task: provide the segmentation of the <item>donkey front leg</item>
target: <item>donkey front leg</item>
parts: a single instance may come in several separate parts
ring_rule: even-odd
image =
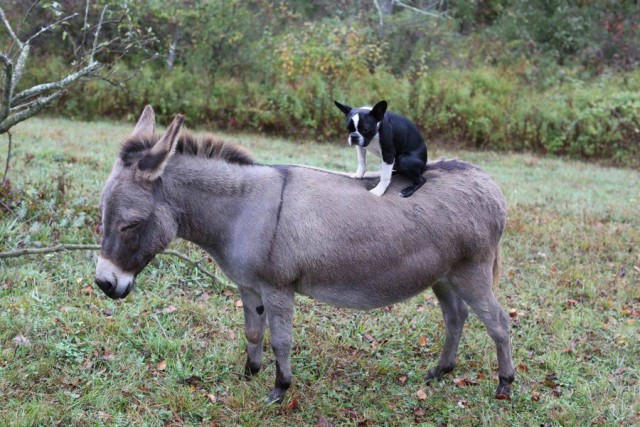
[[[245,334],[247,342],[247,358],[244,372],[245,378],[249,379],[253,375],[257,374],[260,370],[263,353],[263,341],[265,329],[266,317],[264,313],[265,309],[261,296],[251,288],[239,287],[243,306],[245,321]]]
[[[287,389],[291,386],[291,372],[290,355],[293,338],[292,333],[294,309],[294,295],[293,290],[273,289],[262,294],[264,301],[269,324],[271,345],[276,359],[276,373],[275,386],[271,391],[268,398],[267,403],[282,403]]]

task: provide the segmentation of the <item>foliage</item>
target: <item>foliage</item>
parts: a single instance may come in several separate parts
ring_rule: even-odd
[[[426,386],[423,375],[436,363],[445,333],[438,304],[430,291],[390,308],[363,312],[336,308],[297,297],[292,361],[294,381],[283,407],[263,405],[274,376],[274,359],[266,343],[264,372],[249,382],[239,378],[244,366],[243,316],[236,290],[226,278],[214,283],[185,265],[159,257],[140,274],[136,290],[124,301],[112,301],[92,285],[96,254],[80,252],[0,260],[0,419],[7,425],[83,425],[89,420],[96,425],[358,425],[639,425],[640,378],[635,363],[639,359],[640,281],[639,172],[527,155],[461,151],[447,152],[434,146],[434,156],[456,156],[484,167],[501,186],[509,203],[509,218],[502,247],[503,273],[495,293],[510,315],[514,358],[518,370],[512,402],[495,400],[493,394],[497,383],[494,345],[477,317],[472,314],[466,324],[456,370],[443,380]],[[99,237],[93,226],[99,222],[98,198],[121,142],[131,130],[132,124],[87,123],[35,118],[16,127],[15,188],[24,189],[11,204],[18,216],[0,208],[0,251],[72,241],[93,244]],[[253,150],[260,163],[302,163],[345,171],[355,168],[355,153],[349,148],[250,136],[218,135]],[[198,260],[203,252],[177,241],[180,250]],[[64,195],[58,185],[60,175],[65,177]]]
[[[638,117],[636,113],[639,51],[637,22],[639,7],[633,2],[603,2],[556,0],[408,1],[403,3],[419,9],[433,8],[446,18],[434,18],[383,0],[392,7],[382,20],[369,1],[234,1],[171,0],[127,3],[134,22],[156,41],[144,48],[158,51],[163,59],[138,70],[139,58],[135,56],[113,68],[114,74],[125,75],[137,72],[137,76],[118,89],[95,82],[86,82],[71,90],[54,114],[89,120],[104,117],[133,119],[147,102],[155,106],[163,120],[181,111],[194,123],[207,123],[223,129],[266,132],[270,134],[335,142],[344,140],[342,117],[332,105],[333,98],[359,106],[387,98],[391,110],[404,114],[417,123],[429,141],[481,149],[523,150],[588,158],[628,166],[638,167]],[[40,68],[33,69],[27,80],[33,83],[68,70],[59,50],[43,40]],[[61,31],[53,39],[64,37]]]

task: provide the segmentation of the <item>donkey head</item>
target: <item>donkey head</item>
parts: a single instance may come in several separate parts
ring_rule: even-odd
[[[119,157],[116,161],[102,193],[100,205],[102,216],[102,226],[103,234],[101,250],[96,268],[95,283],[112,299],[125,298],[133,287],[136,275],[144,269],[146,265],[176,237],[178,224],[166,198],[161,179],[167,163],[175,151],[178,135],[184,119],[183,115],[176,116],[164,135],[156,141],[154,137],[155,118],[152,106],[146,106],[132,134],[123,146]]]

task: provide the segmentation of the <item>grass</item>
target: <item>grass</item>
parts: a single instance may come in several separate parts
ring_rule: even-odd
[[[243,316],[233,285],[222,277],[217,284],[173,258],[159,257],[140,275],[136,291],[125,300],[113,302],[92,286],[96,255],[86,251],[0,260],[0,425],[322,425],[323,419],[336,425],[588,425],[640,425],[639,323],[640,319],[640,175],[637,171],[609,168],[561,159],[482,152],[448,152],[430,146],[431,156],[456,156],[480,165],[500,183],[509,203],[509,220],[503,243],[503,275],[496,292],[504,308],[512,312],[512,340],[518,373],[512,401],[495,401],[496,359],[493,344],[475,315],[465,326],[457,370],[444,380],[426,386],[422,378],[435,363],[445,337],[440,312],[431,291],[382,311],[360,312],[334,308],[303,297],[297,299],[293,356],[294,383],[282,407],[263,404],[274,378],[274,357],[267,349],[263,373],[249,383],[239,378],[244,364]],[[1,200],[13,209],[0,215],[0,251],[64,243],[96,243],[98,236],[98,197],[121,141],[133,127],[128,124],[82,123],[53,119],[33,119],[15,128],[10,190],[5,185]],[[355,155],[349,148],[244,135],[222,135],[249,148],[263,163],[302,163],[342,170],[355,169]],[[199,250],[181,241],[173,246],[197,259]],[[478,385],[457,386],[454,379],[469,379]],[[7,143],[1,142],[0,158],[4,159]]]

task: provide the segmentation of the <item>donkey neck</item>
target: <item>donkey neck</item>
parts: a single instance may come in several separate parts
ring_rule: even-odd
[[[278,185],[272,178],[278,174],[271,167],[258,165],[242,165],[230,163],[220,160],[176,155],[168,164],[162,178],[165,195],[174,212],[178,225],[178,236],[197,244],[208,251],[216,251],[218,246],[225,245],[232,236],[234,227],[249,205],[254,209],[258,206],[267,209],[271,199],[265,198],[271,192],[270,188]]]

